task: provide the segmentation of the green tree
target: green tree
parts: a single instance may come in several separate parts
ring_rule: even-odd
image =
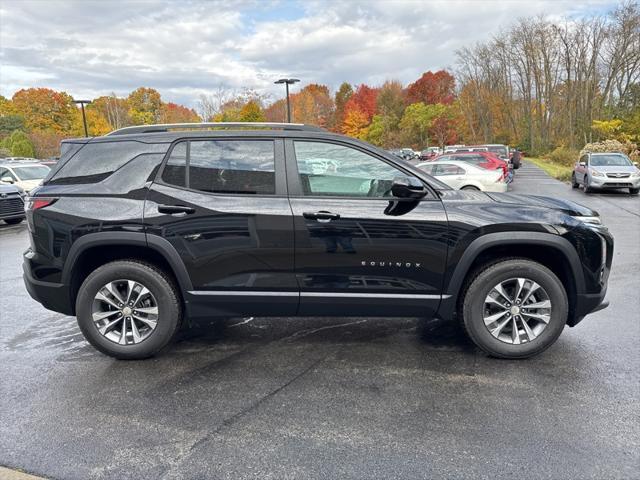
[[[345,113],[345,106],[346,104],[353,94],[353,89],[351,85],[347,82],[343,82],[340,86],[338,90],[335,95],[334,129],[339,130],[342,125],[344,121]]]
[[[24,119],[22,116],[15,114],[10,115],[6,115],[0,116],[0,134],[9,134],[15,130],[24,129]]]
[[[11,156],[30,157],[34,157],[35,155],[34,147],[27,134],[20,130],[15,130],[12,134],[4,139],[0,144],[0,146],[9,150]]]
[[[439,104],[433,104],[427,105],[422,102],[418,102],[407,107],[400,122],[400,126],[405,141],[414,147],[421,148],[427,147],[429,138],[428,132],[432,125],[434,120],[446,111],[446,106]]]

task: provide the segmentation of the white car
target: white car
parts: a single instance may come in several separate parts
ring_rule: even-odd
[[[50,168],[39,163],[33,163],[21,161],[15,162],[0,162],[0,183],[17,185],[27,192],[29,192],[34,188],[39,185],[49,172]]]
[[[502,169],[492,170],[486,169],[461,161],[436,161],[432,162],[422,162],[416,166],[454,189],[469,190],[476,190],[494,192],[506,192],[508,188]]]

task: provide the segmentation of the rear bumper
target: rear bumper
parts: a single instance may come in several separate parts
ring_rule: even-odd
[[[73,306],[70,300],[68,287],[65,284],[59,283],[46,282],[34,279],[31,274],[29,258],[25,257],[23,263],[23,278],[27,291],[32,298],[40,303],[47,309],[68,315],[75,315]]]

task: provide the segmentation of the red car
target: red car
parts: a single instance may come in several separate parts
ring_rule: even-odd
[[[467,162],[489,170],[502,169],[504,178],[507,179],[509,176],[509,167],[507,162],[501,159],[495,154],[491,152],[479,152],[458,152],[443,154],[432,159],[433,161],[450,160],[455,160]]]

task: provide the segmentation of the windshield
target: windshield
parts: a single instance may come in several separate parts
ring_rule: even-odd
[[[614,154],[610,155],[593,155],[590,160],[591,166],[631,166],[632,164],[630,160],[626,157],[622,155],[617,155]]]
[[[39,180],[45,178],[50,171],[49,167],[42,165],[37,166],[21,167],[12,167],[13,171],[20,181],[31,180]]]

